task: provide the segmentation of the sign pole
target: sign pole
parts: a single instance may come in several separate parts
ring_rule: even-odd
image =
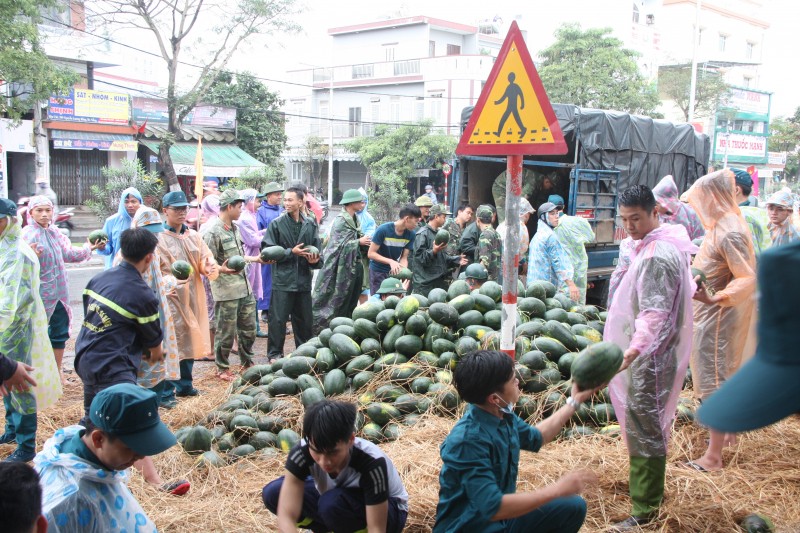
[[[506,230],[503,249],[502,271],[503,279],[501,340],[500,349],[515,360],[515,349],[517,305],[517,300],[520,242],[520,228],[519,219],[523,155],[508,155],[507,163],[506,196],[505,200]]]

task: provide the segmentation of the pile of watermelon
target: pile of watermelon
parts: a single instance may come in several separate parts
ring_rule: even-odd
[[[382,302],[371,301],[357,307],[350,317],[337,317],[319,336],[300,346],[288,356],[269,365],[254,365],[232,384],[232,395],[207,416],[205,426],[179,429],[178,437],[187,452],[203,454],[203,460],[213,465],[223,461],[217,451],[233,459],[263,450],[289,450],[300,438],[292,428],[297,426],[297,410],[293,419],[284,415],[298,399],[306,407],[327,397],[356,397],[360,408],[357,423],[358,435],[377,443],[401,438],[404,426],[412,426],[426,413],[456,417],[462,402],[452,384],[452,372],[463,355],[478,349],[499,349],[502,287],[491,280],[472,292],[464,280],[453,281],[448,290],[434,289],[427,295],[391,296]],[[522,418],[537,420],[564,405],[574,380],[585,389],[607,382],[619,367],[623,356],[619,347],[601,340],[606,313],[593,306],[576,304],[547,282],[537,281],[525,287],[520,282],[515,349],[516,371],[523,393],[515,409]],[[582,406],[563,433],[564,438],[593,434],[619,432],[607,388],[597,393],[591,403]]]

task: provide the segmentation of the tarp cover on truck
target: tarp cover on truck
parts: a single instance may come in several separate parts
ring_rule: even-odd
[[[710,141],[707,135],[697,133],[690,124],[681,124],[618,112],[587,109],[565,104],[554,104],[553,108],[569,148],[565,162],[573,162],[576,144],[578,148],[578,167],[588,169],[620,170],[619,191],[635,184],[645,184],[652,188],[666,175],[672,174],[680,190],[685,190],[696,180],[706,173],[710,154]],[[461,126],[463,131],[474,107],[467,107],[462,111]]]

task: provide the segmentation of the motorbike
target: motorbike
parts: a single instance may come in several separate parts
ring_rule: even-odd
[[[55,220],[53,222],[60,232],[70,238],[71,233],[74,229],[74,224],[71,220],[74,215],[74,207],[70,207],[59,211],[55,216]],[[28,197],[20,197],[17,202],[17,214],[20,220],[22,227],[26,226],[28,221],[27,218],[28,206],[30,198]]]
[[[327,217],[328,217],[329,213],[329,205],[328,201],[320,201],[320,206],[322,210],[322,217],[321,215],[320,223],[324,222]]]

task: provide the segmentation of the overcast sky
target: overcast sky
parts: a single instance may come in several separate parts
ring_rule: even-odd
[[[498,15],[508,23],[520,12],[519,0],[495,0],[489,4],[459,0],[405,0],[387,7],[387,3],[371,0],[308,0],[306,10],[299,20],[304,29],[299,36],[275,38],[265,54],[264,61],[253,62],[251,52],[240,56],[234,68],[248,70],[270,79],[282,79],[286,70],[304,68],[310,65],[325,66],[338,61],[330,55],[328,28],[374,21],[392,14],[404,16],[423,15],[471,24],[478,20]],[[761,69],[759,89],[773,91],[772,116],[791,115],[800,104],[800,64],[797,60],[797,37],[800,20],[800,3],[795,0],[765,0],[765,10],[753,15],[771,23],[764,44],[764,63]],[[537,15],[547,19],[549,29],[561,22],[573,21],[581,23],[583,27],[591,27],[591,20],[581,20],[579,11],[558,9],[558,2],[548,3],[539,0],[534,4]],[[623,2],[627,0],[585,0],[595,7],[602,2]],[[524,24],[522,30],[536,31]],[[282,90],[278,84],[270,83],[275,89]],[[538,51],[531,49],[533,56]]]

